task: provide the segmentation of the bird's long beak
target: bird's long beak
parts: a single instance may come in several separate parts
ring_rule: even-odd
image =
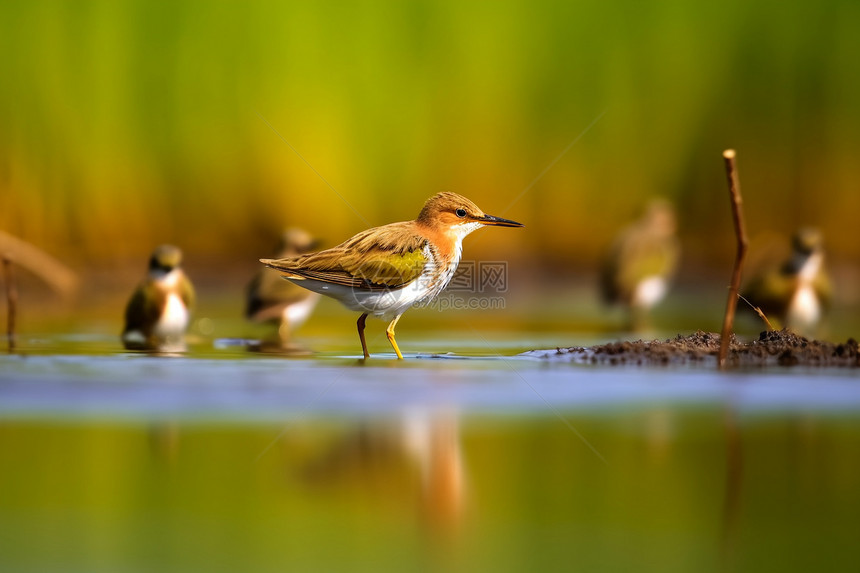
[[[484,217],[475,220],[485,225],[491,226],[514,227],[524,227],[524,225],[520,223],[510,220],[490,215],[484,215]]]

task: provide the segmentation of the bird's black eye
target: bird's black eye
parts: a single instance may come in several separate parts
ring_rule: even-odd
[[[460,208],[456,210],[455,213],[459,218],[464,218],[466,215],[466,210],[461,208]]]

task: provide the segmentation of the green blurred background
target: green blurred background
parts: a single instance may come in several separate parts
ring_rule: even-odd
[[[183,247],[188,261],[216,274],[230,268],[253,269],[259,256],[268,256],[276,234],[284,225],[299,225],[334,245],[364,227],[413,217],[428,196],[445,189],[466,194],[490,213],[526,222],[524,232],[485,230],[466,244],[468,257],[500,259],[545,270],[591,271],[617,231],[639,213],[648,197],[665,195],[678,205],[686,273],[712,269],[726,277],[734,249],[721,151],[729,146],[737,149],[750,233],[789,233],[804,223],[824,229],[831,262],[856,278],[860,167],[860,4],[849,0],[758,2],[511,1],[503,3],[415,2],[284,3],[141,2],[6,2],[0,5],[0,200],[0,228],[62,257],[77,268],[131,268],[138,277],[153,245],[170,241]]]
[[[720,328],[734,244],[721,151],[737,148],[750,235],[788,234],[801,224],[823,228],[838,299],[831,335],[857,337],[860,275],[856,219],[860,211],[860,4],[855,0],[719,2],[610,0],[473,2],[272,2],[154,1],[48,2],[0,1],[0,228],[60,257],[86,281],[75,304],[61,307],[32,276],[21,272],[20,346],[28,353],[117,352],[123,306],[155,245],[169,241],[184,248],[189,273],[201,294],[192,333],[198,341],[244,335],[241,290],[286,225],[302,226],[332,245],[369,226],[414,217],[425,199],[443,189],[468,195],[489,213],[525,222],[526,229],[487,229],[466,240],[466,258],[510,262],[510,304],[501,312],[412,311],[397,327],[403,351],[499,354],[584,342],[570,331],[612,329],[589,281],[612,238],[657,194],[678,206],[683,255],[679,284],[655,320],[660,332]],[[426,568],[426,556],[441,555],[471,571],[486,563],[498,570],[549,569],[557,563],[628,570],[659,562],[668,571],[718,570],[720,540],[737,522],[737,556],[743,570],[818,568],[827,563],[854,563],[858,473],[856,420],[797,413],[748,421],[738,431],[719,408],[570,416],[571,422],[611,460],[606,468],[546,409],[544,418],[467,418],[462,432],[465,513],[454,552],[428,542],[419,474],[403,453],[370,446],[332,474],[342,481],[308,481],[303,468],[365,429],[323,420],[309,403],[306,424],[188,421],[160,426],[101,418],[80,405],[103,390],[85,380],[55,389],[82,421],[27,419],[0,422],[0,492],[0,559],[22,570],[229,570],[327,564],[359,568],[377,550],[373,570]],[[326,299],[299,335],[313,350],[356,355],[355,317]],[[190,381],[208,386],[235,380],[259,392],[257,370],[216,375],[208,361],[179,361]],[[284,384],[327,383],[336,396],[351,376],[282,371]],[[193,411],[207,404],[198,387],[180,385],[170,397]],[[70,371],[99,380],[99,362],[57,360]],[[379,322],[367,328],[371,353],[390,352]],[[166,370],[157,362],[116,366],[157,380]],[[94,331],[103,338],[48,338],[34,333]],[[456,385],[464,376],[445,370],[430,381]],[[568,381],[587,387],[594,371],[575,370]],[[403,370],[391,369],[378,383],[402,385]],[[745,453],[743,475],[731,469],[742,440]],[[208,349],[208,357],[235,358],[238,350]],[[134,411],[138,399],[108,392]]]

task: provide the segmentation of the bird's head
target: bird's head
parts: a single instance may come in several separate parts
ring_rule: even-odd
[[[310,234],[304,230],[299,228],[288,228],[282,233],[276,250],[278,258],[284,258],[296,256],[308,253],[316,249],[319,245],[319,241]]]
[[[645,225],[653,235],[667,237],[674,235],[677,227],[675,211],[671,203],[665,199],[661,198],[655,198],[649,202],[645,213],[643,219]]]
[[[169,273],[180,266],[182,259],[182,253],[179,248],[171,245],[161,245],[154,250],[150,258],[149,265],[150,274],[154,274],[163,275]]]
[[[818,229],[810,227],[805,227],[796,231],[792,238],[792,248],[796,254],[808,256],[821,249],[823,244],[823,237],[821,233]]]
[[[460,195],[449,192],[443,192],[435,195],[426,201],[417,219],[419,223],[429,226],[453,231],[459,235],[464,236],[473,231],[484,226],[523,227],[523,224],[510,220],[486,214],[472,201]]]

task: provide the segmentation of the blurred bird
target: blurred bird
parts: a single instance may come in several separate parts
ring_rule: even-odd
[[[254,277],[248,286],[247,291],[245,315],[250,321],[272,323],[278,326],[280,346],[287,346],[291,334],[307,320],[320,298],[319,294],[300,287],[286,280],[282,280],[280,273],[271,269],[263,268]],[[312,236],[303,230],[294,228],[287,230],[283,233],[276,251],[276,256],[280,259],[294,258],[312,251],[319,244]]]
[[[607,304],[621,304],[628,312],[628,327],[634,331],[643,328],[647,311],[664,298],[668,290],[669,283],[675,272],[679,257],[680,248],[675,234],[676,226],[675,214],[670,204],[661,198],[651,201],[644,215],[636,222],[621,232],[612,245],[601,270],[600,283],[602,297]]]
[[[470,233],[484,226],[523,227],[520,223],[486,214],[470,200],[454,193],[444,192],[428,198],[416,220],[393,223],[361,232],[340,245],[320,252],[289,259],[261,259],[262,263],[281,272],[285,278],[305,288],[334,298],[352,310],[362,312],[357,324],[364,357],[369,358],[364,334],[365,320],[369,314],[390,321],[386,334],[398,358],[403,358],[395,339],[395,327],[401,315],[416,303],[432,300],[447,286],[457,269],[462,253],[462,240]]]
[[[775,317],[785,326],[803,335],[813,335],[829,305],[832,289],[829,277],[824,268],[823,235],[815,228],[801,228],[791,238],[792,253],[789,258],[779,265],[772,264],[753,276],[742,291],[743,296],[753,305],[758,307],[770,318]]]
[[[155,249],[150,258],[148,275],[135,291],[127,305],[125,313],[125,325],[122,335],[122,340],[126,349],[141,350],[155,350],[165,352],[176,352],[185,350],[185,333],[189,323],[190,313],[194,303],[194,291],[190,281],[180,268],[182,254],[179,248],[169,245],[162,245]]]

